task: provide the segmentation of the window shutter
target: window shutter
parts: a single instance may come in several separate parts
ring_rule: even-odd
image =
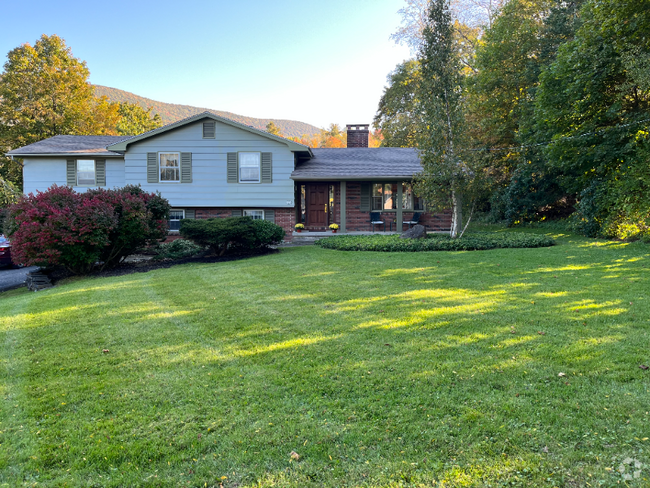
[[[264,220],[269,221],[273,223],[275,223],[275,211],[273,210],[265,210],[264,213]]]
[[[272,153],[268,152],[263,152],[261,155],[261,183],[272,183]]]
[[[96,184],[98,186],[106,186],[106,160],[101,159],[99,160],[95,160]]]
[[[370,202],[371,184],[367,183],[361,183],[360,188],[360,211],[365,212],[370,212]]]
[[[72,187],[76,186],[76,160],[67,160],[66,172],[67,184],[68,186]]]
[[[193,209],[185,209],[185,219],[195,219],[195,210]]]
[[[232,217],[241,217],[243,215],[243,211],[241,209],[239,210],[232,210]]]
[[[214,139],[215,137],[215,124],[214,120],[209,122],[204,122],[203,125],[203,138],[206,139]]]
[[[147,183],[159,183],[159,170],[158,157],[157,153],[153,152],[149,152],[147,155]]]
[[[237,153],[233,153],[229,152],[227,155],[227,183],[238,183],[238,160]]]
[[[192,183],[192,153],[182,152],[180,156],[181,156],[181,183]]]

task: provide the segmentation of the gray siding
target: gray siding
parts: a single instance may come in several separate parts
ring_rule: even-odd
[[[66,186],[66,160],[69,158],[25,158],[23,171],[24,183],[24,193],[26,194],[38,191],[45,191],[54,184],[61,186]],[[123,187],[125,184],[124,170],[125,164],[123,159],[110,159],[106,158],[106,188]],[[86,190],[86,187],[74,187],[75,190],[82,192]],[[83,159],[93,159],[89,157]]]
[[[290,176],[294,168],[294,156],[286,145],[216,121],[216,130],[215,139],[203,139],[203,122],[197,122],[129,146],[125,159],[125,184],[140,184],[145,191],[160,191],[163,197],[167,198],[173,207],[249,207],[253,208],[274,207],[294,207],[294,186]],[[234,184],[227,183],[226,162],[227,153],[240,151],[273,152],[273,183]],[[146,164],[147,152],[161,152],[159,151],[182,152],[192,152],[192,183],[147,183]]]

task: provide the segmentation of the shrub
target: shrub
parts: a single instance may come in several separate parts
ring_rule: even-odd
[[[282,228],[270,222],[261,220],[254,220],[249,217],[231,217],[229,218],[194,219],[185,219],[181,221],[180,233],[184,238],[189,239],[201,246],[210,247],[217,255],[223,255],[228,249],[251,250],[259,249],[281,242],[285,234]]]
[[[103,262],[103,267],[112,266],[139,247],[165,236],[169,204],[158,195],[145,193],[138,187],[127,187],[115,190],[90,190],[84,193],[76,193],[71,188],[54,186],[44,192],[24,196],[9,208],[5,224],[5,231],[12,241],[12,252],[15,260],[21,263],[46,267],[63,266],[75,274],[83,274],[89,272],[97,262]]]
[[[330,237],[317,241],[316,244],[324,248],[346,251],[412,252],[425,251],[460,251],[483,250],[499,248],[526,248],[545,247],[554,245],[555,241],[548,236],[533,234],[508,232],[499,234],[489,233],[477,233],[465,234],[462,238],[452,239],[446,235],[438,235],[430,234],[424,239],[402,239],[397,235],[340,236]]]
[[[177,239],[172,242],[160,244],[154,257],[155,260],[170,259],[174,259],[172,260],[187,258],[194,256],[202,252],[205,248],[196,244],[190,240],[184,239]]]
[[[113,208],[117,219],[117,225],[110,230],[109,235],[110,245],[104,248],[99,258],[104,263],[104,267],[111,267],[119,263],[127,256],[134,253],[137,249],[156,240],[166,237],[168,228],[167,220],[169,215],[170,206],[167,200],[163,198],[158,194],[144,192],[140,186],[129,185],[122,188],[113,190],[95,189],[87,191],[88,198],[93,196]]]

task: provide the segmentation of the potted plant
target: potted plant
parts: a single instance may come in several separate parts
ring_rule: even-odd
[[[295,225],[295,231],[299,233],[304,229],[304,224],[300,223],[296,224]]]
[[[332,233],[336,233],[339,228],[339,225],[335,223],[333,223],[329,225],[329,227],[332,232]]]

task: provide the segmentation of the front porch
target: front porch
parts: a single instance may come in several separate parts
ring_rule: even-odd
[[[304,233],[310,232],[312,237],[323,237],[332,235],[328,228],[330,224],[338,224],[340,228],[338,232],[342,234],[361,235],[376,233],[394,234],[403,232],[411,227],[414,221],[425,226],[428,232],[447,232],[451,225],[451,215],[449,211],[434,213],[427,212],[421,199],[414,195],[409,181],[397,177],[387,181],[369,180],[317,181],[296,181],[296,210],[295,221],[305,226]],[[383,223],[373,225],[371,218],[372,214],[374,219]],[[302,233],[294,233],[295,237]]]

